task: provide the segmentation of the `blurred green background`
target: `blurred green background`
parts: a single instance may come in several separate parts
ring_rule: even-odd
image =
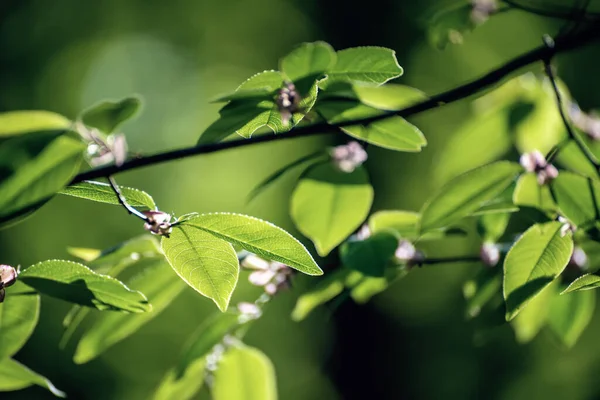
[[[146,98],[143,114],[123,127],[132,150],[146,153],[191,145],[217,116],[218,105],[208,102],[258,71],[277,68],[277,60],[303,41],[325,40],[338,49],[362,45],[379,45],[395,49],[406,74],[397,81],[433,94],[473,79],[519,54],[540,44],[542,33],[556,34],[562,23],[515,11],[502,13],[466,37],[464,44],[441,51],[429,46],[424,32],[427,12],[440,6],[441,1],[375,0],[361,4],[336,0],[172,1],[144,0],[1,0],[0,5],[0,110],[47,109],[75,118],[79,111],[104,98],[119,98],[136,92]],[[560,348],[546,331],[528,345],[518,346],[508,325],[499,329],[486,341],[474,341],[474,328],[464,318],[461,284],[477,267],[452,264],[419,269],[362,307],[347,301],[335,309],[322,307],[301,324],[290,321],[290,312],[307,279],[299,279],[295,289],[280,296],[247,335],[247,343],[263,350],[275,363],[280,399],[472,399],[588,399],[600,397],[600,348],[595,339],[600,333],[600,314],[596,316],[578,344],[569,352]],[[44,297],[40,325],[17,359],[46,376],[75,399],[145,399],[176,360],[184,341],[216,307],[189,289],[162,315],[93,362],[79,366],[72,363],[73,344],[64,351],[58,349],[62,318],[69,305]],[[286,163],[333,142],[331,137],[303,139],[262,145],[159,165],[119,175],[119,183],[149,191],[163,210],[180,215],[187,212],[238,211],[270,220],[299,236],[288,217],[288,200],[295,181],[293,174],[248,205],[244,199],[255,184]],[[0,262],[25,266],[46,259],[67,257],[66,246],[106,248],[143,232],[140,224],[121,209],[58,196],[26,222],[0,232]],[[421,154],[405,154],[371,148],[367,165],[376,191],[374,209],[418,209],[435,188],[434,167],[452,133],[469,115],[469,99],[421,115],[412,120],[427,136],[429,144]],[[557,58],[558,72],[584,110],[600,106],[600,81],[597,77],[600,45],[593,45]],[[427,249],[436,255],[477,253],[477,243],[468,239],[454,239],[440,247]],[[43,389],[33,388],[0,396],[9,399],[51,398]],[[252,300],[256,292],[242,283],[235,298]]]

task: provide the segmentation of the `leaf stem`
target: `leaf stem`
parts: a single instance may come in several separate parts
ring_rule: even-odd
[[[133,215],[143,220],[143,221],[147,221],[148,217],[130,205],[128,203],[121,191],[116,182],[112,176],[108,176],[107,178],[110,185],[112,189],[115,193],[117,197],[120,204],[127,210],[129,214]]]

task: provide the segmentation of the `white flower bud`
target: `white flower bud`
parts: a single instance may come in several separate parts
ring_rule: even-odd
[[[588,262],[588,258],[584,250],[580,247],[575,247],[571,256],[569,263],[569,265],[571,265],[583,270],[587,269]]]
[[[252,319],[256,319],[260,317],[262,314],[262,310],[256,304],[247,302],[242,302],[237,305],[237,307],[239,312],[244,315]]]
[[[246,256],[241,263],[242,267],[255,270],[265,270],[269,269],[270,263],[262,258],[257,256],[253,254],[249,254],[251,255]]]
[[[368,157],[366,152],[359,143],[355,141],[352,141],[348,143],[349,144],[337,146],[331,150],[332,161],[337,168],[343,172],[350,173],[352,172],[366,161]]]
[[[160,235],[168,237],[172,231],[172,226],[170,222],[171,218],[172,218],[170,214],[164,212],[151,210],[149,211],[143,211],[143,214],[148,218],[144,225],[145,229],[155,235]]]
[[[497,265],[499,261],[500,257],[500,249],[495,243],[487,242],[482,245],[480,252],[480,256],[483,263],[488,266],[492,267]]]

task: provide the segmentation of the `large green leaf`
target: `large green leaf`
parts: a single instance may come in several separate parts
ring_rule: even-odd
[[[95,320],[92,326],[84,333],[79,342],[74,357],[74,361],[79,364],[87,362],[95,358],[111,346],[133,334],[145,324],[157,316],[181,293],[185,286],[184,282],[175,274],[164,260],[158,260],[128,281],[128,286],[145,294],[152,305],[152,311],[133,315],[122,313],[101,313]]]
[[[59,390],[46,378],[36,373],[17,361],[10,358],[0,359],[0,392],[20,390],[29,387],[33,385],[37,385],[47,389],[56,396],[62,398],[66,397],[65,393]]]
[[[558,282],[557,281],[540,291],[516,317],[510,322],[514,331],[517,342],[522,343],[526,343],[532,340],[546,324],[549,316],[550,306],[554,298],[557,297],[556,287]]]
[[[347,276],[351,271],[344,268],[339,268],[337,270],[327,273],[324,278],[319,281],[314,287],[299,297],[293,310],[291,316],[294,321],[300,321],[304,319],[317,307],[326,303],[342,293],[345,287],[345,281]]]
[[[68,186],[59,192],[61,194],[85,199],[98,202],[116,205],[120,205],[119,201],[111,186],[105,183],[92,181],[87,181]],[[156,209],[156,205],[152,197],[145,192],[137,189],[121,186],[120,189],[123,195],[129,204],[134,207],[152,209]]]
[[[0,304],[0,360],[11,356],[21,349],[33,332],[38,321],[40,304],[39,295],[20,282],[16,282],[13,286],[5,289],[6,295],[4,302]]]
[[[249,216],[231,213],[212,213],[201,215],[191,218],[183,224],[200,229],[253,253],[265,258],[283,263],[299,271],[309,275],[319,275],[323,273],[310,254],[300,242],[284,230],[266,221]]]
[[[519,164],[505,161],[501,161],[483,166],[458,176],[443,187],[425,204],[421,212],[421,231],[426,231],[447,226],[452,224],[469,215],[504,191],[523,169]]]
[[[300,231],[313,241],[320,256],[324,256],[344,240],[364,221],[368,214],[373,200],[373,189],[369,183],[368,175],[362,166],[351,173],[345,173],[338,170],[330,163],[315,166],[306,172],[293,192],[290,207],[291,217]]]
[[[86,125],[97,128],[101,131],[108,134],[113,132],[122,124],[136,115],[141,107],[142,103],[141,99],[137,95],[119,100],[110,100],[102,101],[94,105],[83,112],[81,118]]]
[[[231,244],[215,236],[193,223],[194,218],[186,223],[175,227],[170,238],[163,237],[161,243],[163,251],[172,268],[188,285],[201,294],[213,300],[221,311],[225,311],[229,304],[230,299],[238,280],[239,272],[239,265],[236,253]]]
[[[565,294],[573,292],[578,291],[590,290],[600,288],[600,276],[589,274],[585,274],[572,282],[561,294]]]
[[[552,181],[551,185],[553,193],[561,213],[577,226],[596,220],[600,218],[600,183],[594,180],[566,171],[561,171],[558,177]]]
[[[59,260],[48,260],[29,267],[20,273],[19,279],[24,283],[47,295],[77,304],[102,310],[119,310],[131,312],[144,312],[149,311],[151,307],[146,298],[142,293],[132,290],[116,279],[106,275],[98,274],[84,265],[69,261]]]
[[[0,143],[0,225],[27,214],[40,207],[69,182],[78,170],[83,157],[84,144],[71,133],[63,131],[45,131],[12,137]]]
[[[15,111],[0,113],[0,138],[4,138],[12,136],[41,131],[49,131],[56,130],[67,129],[73,124],[70,120],[63,116],[49,111],[42,111],[36,110],[34,111]]]
[[[215,373],[212,394],[214,400],[277,400],[277,390],[275,373],[273,365],[266,355],[257,349],[243,346],[244,347],[234,347],[226,351]]]
[[[591,320],[593,315],[596,302],[596,296],[594,291],[580,291],[571,294],[554,297],[551,302],[548,322],[551,329],[566,347],[573,347]]]
[[[308,77],[318,77],[323,74],[336,63],[336,53],[330,45],[321,41],[311,43],[304,43],[296,48],[290,53],[281,59],[280,64],[280,68],[290,81],[295,82],[300,79]]]
[[[328,78],[321,82],[322,87],[325,87],[336,81],[355,82],[361,82],[379,85],[402,75],[403,71],[398,62],[394,51],[386,48],[370,46],[365,47],[358,47],[346,49],[337,52],[337,60],[334,66],[327,71]]]
[[[398,245],[398,238],[392,233],[383,231],[374,234],[364,240],[348,241],[341,246],[340,253],[342,262],[345,267],[361,272],[366,276],[383,277],[385,274],[385,270],[391,260]]]
[[[525,173],[519,177],[513,195],[513,203],[518,206],[526,206],[549,212],[555,211],[556,207],[548,186],[546,185],[540,185],[537,180],[537,175],[534,173]]]
[[[569,262],[573,249],[573,241],[570,234],[561,237],[561,230],[562,224],[558,222],[549,222],[544,224],[537,224],[530,227],[512,247],[505,258],[504,267],[504,298],[506,302],[506,319],[511,320],[537,295],[547,286],[559,276]]]

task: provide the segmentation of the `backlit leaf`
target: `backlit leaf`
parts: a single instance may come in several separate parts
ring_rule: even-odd
[[[92,181],[87,181],[68,186],[59,192],[61,194],[85,199],[98,202],[116,205],[120,205],[119,200],[109,184]],[[139,208],[156,209],[156,205],[150,195],[140,190],[121,186],[120,189],[124,197],[131,206]]]
[[[37,293],[22,283],[17,281],[14,285],[5,289],[6,293],[4,302],[0,303],[0,359],[5,359],[15,354],[27,341],[33,332],[38,321],[40,305],[40,299]]]
[[[141,107],[142,103],[141,99],[137,95],[119,100],[108,100],[102,101],[94,105],[83,112],[81,118],[83,122],[87,125],[98,129],[106,134],[111,133],[118,129],[122,124],[136,115]]]
[[[46,378],[31,370],[17,361],[10,358],[0,359],[0,392],[20,390],[29,387],[33,385],[37,385],[47,389],[56,397],[65,398],[66,394],[58,389]]]

